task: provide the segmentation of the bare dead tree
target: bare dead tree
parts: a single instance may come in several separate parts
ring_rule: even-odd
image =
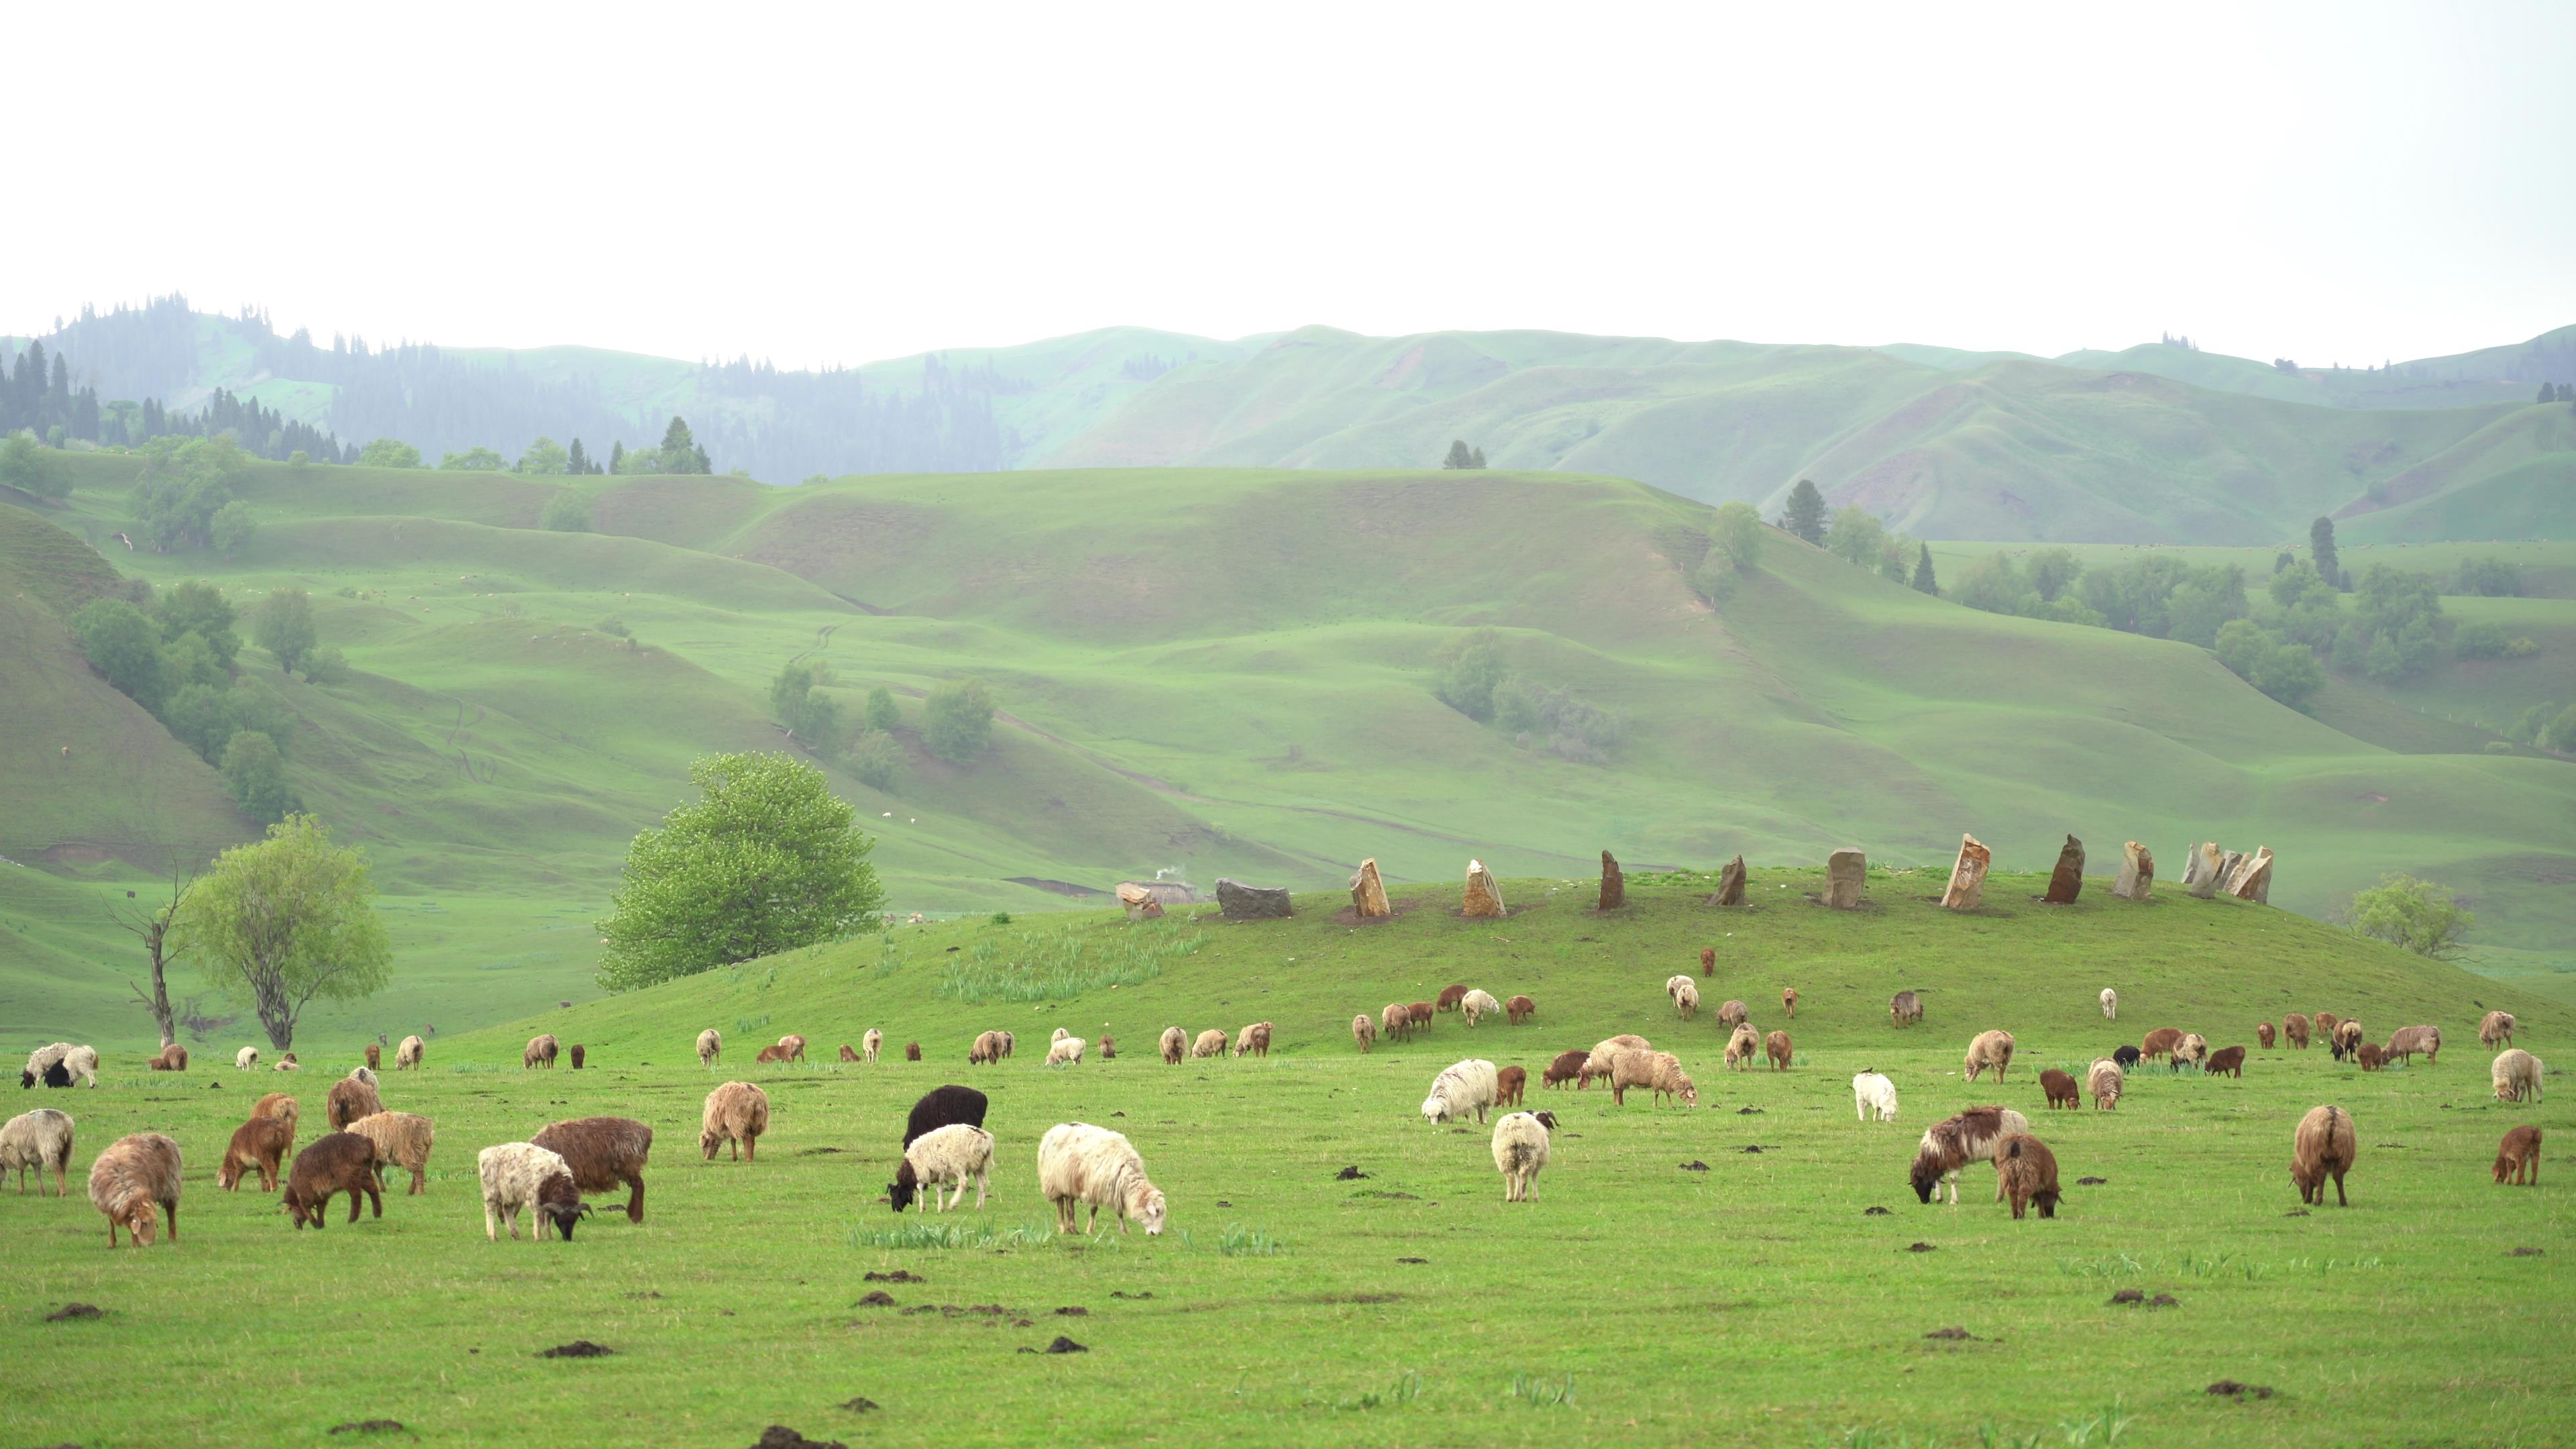
[[[157,908],[112,908],[111,919],[121,928],[136,936],[143,946],[149,962],[151,990],[147,996],[139,984],[128,978],[135,999],[153,1014],[164,1050],[176,1042],[176,1020],[167,989],[166,965],[183,951],[183,943],[171,937],[181,902],[194,882],[194,874],[174,870],[168,904]]]

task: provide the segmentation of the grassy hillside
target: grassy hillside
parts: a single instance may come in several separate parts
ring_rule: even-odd
[[[255,1090],[297,1089],[312,1140],[323,1078],[354,1061],[354,1038],[316,1036],[307,1075],[153,1077],[115,1059],[100,1090],[52,1094],[80,1117],[80,1164],[122,1131],[169,1130],[191,1163],[180,1242],[109,1254],[87,1203],[0,1193],[10,1243],[0,1349],[49,1366],[0,1402],[11,1442],[143,1443],[176,1416],[205,1444],[345,1443],[331,1427],[383,1418],[430,1445],[521,1435],[536,1395],[560,1443],[749,1442],[771,1422],[842,1442],[1038,1438],[1415,1445],[1705,1442],[1719,1420],[1729,1443],[2560,1442],[2576,1422],[2557,1347],[2570,1329],[2564,1186],[2491,1187],[2494,1140],[2516,1122],[2566,1130],[2568,1106],[2493,1103],[2473,1029],[2482,1005],[2515,1008],[2535,1043],[2565,1035],[2567,1011],[2256,906],[2184,898],[2035,907],[2038,876],[1994,877],[1982,912],[1950,916],[1924,901],[1934,877],[1874,872],[1866,911],[1828,914],[1802,900],[1816,873],[1756,870],[1747,909],[1701,906],[1709,880],[1640,881],[1627,911],[1593,912],[1590,879],[1507,879],[1508,920],[1460,921],[1451,884],[1399,891],[1396,920],[1355,930],[1337,890],[1300,898],[1292,921],[1122,923],[1107,915],[919,928],[433,1042],[425,1072],[385,1074],[387,1104],[437,1121],[426,1195],[388,1197],[383,1216],[298,1234],[257,1190],[215,1192],[209,1165]],[[1428,1127],[1415,1112],[1435,1071],[1469,1055],[1529,1070],[1620,1029],[1677,1052],[1699,1088],[1696,1111],[1530,1087],[1559,1121],[1534,1203],[1503,1204],[1483,1126]],[[641,1225],[602,1210],[567,1245],[480,1239],[472,1154],[584,1113],[635,1115],[657,1129]],[[2365,1076],[2315,1051],[2252,1050],[2242,1079],[2138,1072],[2116,1112],[2047,1113],[2032,1077],[2170,1024],[2251,1048],[2250,1024],[2296,1008],[2444,1028],[2441,1063]],[[2055,1150],[2067,1202],[2055,1219],[2011,1220],[1981,1165],[1963,1173],[1958,1206],[1917,1204],[1904,1173],[1921,1127],[1974,1101],[2011,1103]],[[1034,1185],[1037,1137],[1067,1119],[1127,1132],[1171,1205],[1166,1233],[1061,1240]],[[879,1204],[907,1103],[948,1080],[987,1092],[997,1163],[982,1210],[894,1217]],[[1424,1039],[1353,1052],[1348,1015],[1459,980],[1538,1001],[1531,1025],[1438,1023]],[[2349,1205],[2301,1210],[2284,1170],[2298,1114],[2330,1100],[2360,1127]],[[1160,974],[1032,1003],[942,995],[951,975],[1063,964],[1077,942],[1093,967],[1152,953]],[[693,1152],[700,1095],[725,1076],[760,1082],[773,1108],[755,1163]],[[1791,1071],[1726,1072],[1713,1010],[1730,995],[1796,1038]],[[1271,1056],[1163,1066],[1149,1044],[1163,1025],[1234,1027],[1275,1022]],[[1721,957],[1697,1021],[1677,1022],[1660,986],[1709,944]],[[1987,1026],[2019,1039],[2006,1081],[1960,1082],[1960,1048]],[[1051,1071],[1039,1062],[1054,1024],[1119,1039],[1119,1057]],[[520,1072],[518,1044],[539,1028],[588,1047],[588,1071]],[[1848,1080],[1875,1067],[1898,1085],[1897,1122],[1855,1123]],[[811,1066],[752,1067],[752,1047],[791,1029],[811,1038]],[[971,1032],[1010,1026],[1024,1050],[994,1067],[963,1065]],[[897,1048],[875,1067],[827,1060],[872,1024]],[[718,1073],[701,1072],[688,1043],[707,1024],[728,1036]],[[126,1393],[134,1361],[178,1364],[150,1398]],[[1892,1029],[1885,996],[1920,990],[1926,1024]],[[612,1351],[589,1361],[536,1356],[578,1338]],[[42,1321],[68,1300],[104,1310],[96,1320]],[[2268,1391],[2239,1401],[2207,1392],[2223,1379]],[[2116,1024],[2094,1006],[2103,984],[2123,993]],[[277,1371],[327,1357],[329,1375]]]

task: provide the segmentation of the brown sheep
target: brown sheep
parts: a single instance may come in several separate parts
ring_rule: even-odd
[[[584,1045],[576,1043],[569,1048],[570,1065],[573,1070],[578,1071],[584,1069],[585,1064],[586,1050]]]
[[[1364,1053],[1372,1051],[1378,1028],[1366,1012],[1355,1014],[1350,1027],[1352,1037],[1357,1048]]]
[[[711,1162],[719,1145],[728,1145],[735,1160],[756,1161],[756,1140],[768,1129],[770,1110],[766,1092],[753,1084],[728,1081],[709,1093],[704,1102],[700,1143],[704,1159]]]
[[[2151,1030],[2140,1044],[2140,1054],[2142,1058],[2149,1060],[2170,1056],[2186,1035],[2181,1029],[2168,1027]]]
[[[322,1231],[330,1196],[344,1192],[348,1195],[350,1223],[358,1221],[361,1194],[372,1204],[376,1218],[382,1217],[381,1190],[375,1171],[381,1156],[376,1144],[366,1137],[339,1130],[323,1136],[294,1156],[281,1206],[298,1230],[309,1224]]]
[[[1717,1016],[1720,1024],[1730,1029],[1742,1026],[1749,1022],[1749,1008],[1740,1000],[1729,1000],[1720,1007]]]
[[[1388,1002],[1380,1015],[1380,1031],[1391,1042],[1408,1038],[1411,1032],[1411,1022],[1409,1008],[1404,1002]]]
[[[2241,1045],[2222,1049],[2210,1055],[2204,1066],[2204,1072],[2213,1075],[2228,1075],[2241,1079],[2246,1050]]]
[[[2388,1059],[2385,1051],[2379,1044],[2365,1041],[2354,1047],[2351,1054],[2364,1072],[2374,1072],[2382,1069]]]
[[[2356,1135],[2352,1117],[2336,1105],[2319,1105],[2306,1114],[2296,1128],[2291,1176],[2300,1190],[2303,1203],[2322,1206],[2325,1180],[2332,1177],[2339,1205],[2348,1206],[2343,1180],[2356,1161]]]
[[[2341,1020],[2335,1013],[2323,1011],[2313,1013],[2313,1021],[2316,1032],[2331,1042],[2333,1035]]]
[[[179,1145],[165,1134],[147,1132],[129,1135],[108,1146],[93,1163],[87,1188],[93,1205],[107,1218],[111,1249],[116,1248],[118,1227],[125,1228],[135,1247],[150,1246],[157,1231],[156,1207],[166,1216],[170,1241],[178,1241],[177,1210],[182,1188],[183,1167]]]
[[[372,1070],[381,1070],[381,1045],[373,1043],[365,1044],[364,1051],[365,1064]]]
[[[2331,1049],[2335,1059],[2340,1060],[2356,1055],[2359,1047],[2363,1044],[2363,1029],[2361,1023],[2354,1019],[2345,1019],[2337,1024],[2330,1036]]]
[[[2542,1130],[2537,1125],[2525,1124],[2512,1128],[2503,1136],[2493,1170],[2495,1183],[2502,1184],[2524,1185],[2527,1170],[2529,1185],[2537,1186]]]
[[[1193,1058],[1222,1058],[1227,1051],[1228,1041],[1226,1034],[1219,1028],[1210,1028],[1200,1033],[1194,1042],[1190,1053]]]
[[[333,1131],[346,1130],[350,1123],[385,1110],[373,1085],[348,1077],[332,1084],[326,1099],[326,1121]]]
[[[782,1062],[786,1059],[785,1049],[772,1045],[760,1048],[755,1057],[755,1064],[772,1064]],[[975,1059],[970,1054],[970,1063]]]
[[[290,1095],[280,1092],[273,1092],[264,1095],[257,1100],[251,1115],[280,1117],[292,1125],[300,1119],[300,1109],[296,1099]]]
[[[1784,987],[1781,993],[1784,1013],[1788,1019],[1794,1020],[1798,995],[1796,989],[1792,987]]]
[[[1009,1059],[1015,1052],[1015,1034],[1004,1028],[995,1033],[1000,1039],[1000,1054],[1002,1059]],[[801,1050],[801,1038],[799,1044]]]
[[[2055,1068],[2042,1071],[2040,1079],[2048,1106],[2052,1109],[2062,1107],[2072,1109],[2081,1108],[2081,1094],[2078,1084],[2071,1075]]]
[[[1923,1019],[1923,1008],[1918,994],[1910,990],[1897,992],[1890,1000],[1891,1024],[1897,1027],[1920,1024]]]
[[[1238,1033],[1232,1054],[1238,1057],[1248,1054],[1266,1058],[1272,1037],[1273,1023],[1264,1021],[1247,1025]]]
[[[2409,1060],[2418,1052],[2425,1054],[2429,1065],[2437,1065],[2442,1036],[2437,1026],[2417,1025],[2402,1028],[2393,1033],[2385,1049],[2387,1058]]]
[[[256,1114],[234,1131],[217,1171],[217,1187],[229,1191],[237,1191],[246,1171],[256,1171],[262,1193],[277,1192],[281,1165],[292,1151],[296,1123],[291,1119]]]
[[[1750,1070],[1761,1049],[1760,1037],[1749,1023],[1736,1025],[1724,1050],[1724,1063],[1729,1070]]]
[[[2268,1021],[2257,1022],[2255,1029],[2259,1047],[2268,1050],[2275,1046],[2275,1027]]]
[[[2298,1013],[2290,1013],[2283,1018],[2282,1031],[2289,1046],[2298,1050],[2306,1050],[2310,1044],[2310,1027],[2308,1017]]]
[[[1700,961],[1703,977],[1713,977],[1716,960],[1716,954],[1713,947],[1703,947],[1700,953]]]
[[[2042,1219],[2053,1218],[2062,1196],[2058,1182],[2057,1164],[2052,1152],[2036,1138],[2024,1133],[2007,1136],[1994,1155],[1998,1173],[1997,1201],[2009,1201],[2014,1220],[2022,1220],[2026,1208],[2035,1204]]]
[[[147,1063],[150,1071],[183,1072],[187,1070],[189,1055],[186,1046],[175,1043],[165,1047]]]
[[[920,1043],[916,1042],[908,1042],[905,1049],[906,1055],[907,1062],[918,1062],[922,1059]]]
[[[1442,990],[1438,995],[1435,1010],[1442,1013],[1459,1010],[1470,988],[1465,983],[1453,983]]]
[[[1497,1070],[1497,1087],[1496,1106],[1517,1106],[1521,1104],[1526,1083],[1526,1070],[1518,1066],[1506,1066]]]
[[[1527,995],[1515,995],[1505,1003],[1508,1024],[1517,1025],[1526,1024],[1534,1014],[1535,1004]]]
[[[376,1174],[380,1185],[385,1181],[387,1166],[400,1166],[412,1174],[408,1195],[424,1194],[426,1165],[435,1144],[435,1125],[427,1118],[410,1113],[383,1111],[355,1121],[346,1129],[373,1142],[377,1148]]]
[[[1542,1073],[1542,1084],[1547,1087],[1559,1087],[1569,1080],[1577,1081],[1579,1086],[1588,1085],[1588,1078],[1584,1078],[1584,1067],[1590,1055],[1587,1051],[1576,1050],[1560,1053]]]
[[[1978,1035],[1970,1044],[1963,1064],[1967,1081],[1974,1083],[1989,1066],[1995,1070],[1999,1082],[2005,1079],[2015,1045],[2010,1033],[1999,1030],[1989,1030]]]
[[[978,1034],[970,1048],[969,1065],[979,1065],[997,1063],[1001,1058],[1000,1032],[988,1030]],[[777,1048],[767,1048],[761,1053],[761,1061],[772,1060],[771,1053]]]
[[[1791,1069],[1793,1055],[1792,1035],[1784,1030],[1773,1030],[1766,1035],[1765,1043],[1767,1056],[1775,1072]]]
[[[862,1059],[849,1043],[841,1043],[838,1049],[838,1060],[845,1064],[859,1063]]]
[[[651,1127],[631,1119],[603,1116],[557,1122],[540,1131],[530,1142],[562,1156],[574,1175],[576,1188],[583,1192],[609,1192],[622,1183],[632,1190],[625,1210],[631,1222],[642,1222],[645,1190],[642,1174],[648,1162],[653,1134]]]
[[[1408,1005],[1409,1032],[1427,1032],[1434,1024],[1434,1008],[1431,1002],[1415,1002]]]
[[[1098,1040],[1098,1049],[1101,1060],[1114,1060],[1117,1054],[1113,1037],[1104,1033]]]
[[[2482,1020],[2479,1031],[2479,1040],[2484,1047],[2511,1046],[2516,1020],[2512,1013],[2497,1010],[2488,1012]]]
[[[530,1039],[523,1051],[523,1070],[540,1066],[551,1069],[555,1064],[559,1050],[559,1042],[555,1035],[547,1032]]]
[[[792,1062],[803,1063],[805,1058],[806,1037],[791,1033],[780,1038],[777,1044],[784,1054],[784,1059]]]
[[[1165,1028],[1160,1038],[1160,1048],[1162,1059],[1167,1065],[1178,1065],[1185,1055],[1190,1038],[1185,1029],[1176,1025]]]

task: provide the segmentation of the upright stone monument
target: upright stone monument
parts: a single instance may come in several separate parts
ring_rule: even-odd
[[[1981,903],[1983,883],[1990,865],[1991,852],[1971,834],[1963,834],[1963,842],[1941,901],[1943,908],[1955,911],[1973,910]]]
[[[2268,847],[2258,847],[2257,852],[2241,868],[2229,887],[2230,893],[2238,898],[2268,904],[2268,892],[2273,862],[2273,854]]]
[[[2066,904],[2075,902],[2080,894],[2086,854],[2081,841],[2070,834],[2066,838],[2043,899],[2049,903]]]
[[[1351,891],[1356,915],[1364,920],[1391,917],[1392,911],[1374,857],[1364,860],[1352,880]]]
[[[1462,915],[1471,918],[1502,918],[1506,913],[1497,882],[1479,860],[1470,860],[1462,900]]]
[[[1857,909],[1861,902],[1865,877],[1865,853],[1857,848],[1847,847],[1832,851],[1828,861],[1828,878],[1821,898],[1822,904],[1835,909]]]
[[[1624,906],[1624,877],[1617,861],[1611,852],[1604,850],[1601,854],[1601,878],[1597,908],[1602,911],[1616,910]]]
[[[1746,869],[1743,857],[1739,854],[1722,869],[1719,888],[1706,902],[1719,906],[1740,906],[1744,904],[1747,881]]]
[[[2151,898],[2154,875],[2154,861],[2151,851],[2140,842],[2128,841],[2124,846],[2123,863],[2112,892],[2115,898],[2144,903]]]
[[[2185,882],[2190,894],[2196,898],[2207,899],[2214,897],[2218,888],[2224,854],[2213,840],[2194,844],[2186,873]]]

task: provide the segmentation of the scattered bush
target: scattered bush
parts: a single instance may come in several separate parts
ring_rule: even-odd
[[[367,443],[361,450],[358,461],[361,466],[389,468],[416,469],[422,466],[422,455],[417,447],[392,437],[381,437]]]
[[[2480,559],[2463,558],[2458,562],[2453,591],[2462,595],[2493,597],[2516,597],[2522,593],[2521,570],[2503,559],[2492,556]]]
[[[1448,639],[1435,657],[1441,672],[1432,692],[1445,704],[1478,723],[1492,719],[1494,711],[1494,690],[1504,679],[1505,669],[1499,633],[1489,628],[1480,628]]]
[[[873,789],[891,793],[898,782],[905,759],[903,749],[886,731],[871,729],[862,734],[849,751],[848,768],[852,776]]]
[[[2222,664],[2265,694],[2290,707],[2304,711],[2324,682],[2324,674],[2309,647],[2293,643],[2285,643],[2248,619],[2234,619],[2220,629],[2215,650]]]
[[[2346,924],[2356,933],[2388,942],[2410,952],[2435,959],[2454,954],[2475,923],[2474,914],[2459,904],[2446,888],[2399,873],[2383,875],[2380,886],[2355,893],[2346,914]]]
[[[930,692],[925,708],[924,741],[933,754],[952,763],[963,763],[989,747],[995,708],[981,679],[969,679],[939,685]]]
[[[567,489],[556,494],[548,501],[541,515],[541,526],[546,530],[564,532],[590,532],[592,528],[592,514],[589,501],[579,493]]]

